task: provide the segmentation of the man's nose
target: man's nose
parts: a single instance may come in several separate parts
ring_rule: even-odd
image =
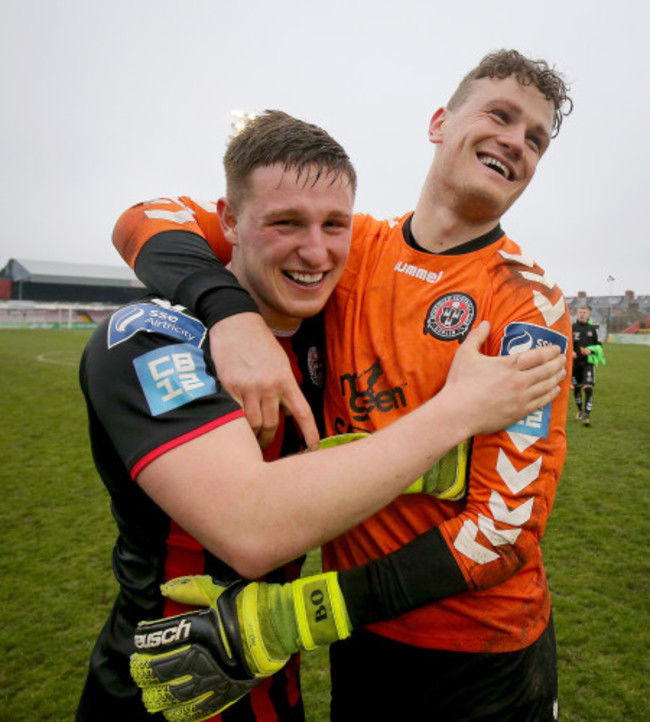
[[[328,249],[325,235],[320,227],[310,227],[306,232],[303,242],[298,250],[298,254],[301,260],[312,267],[317,268],[324,264],[328,258]]]
[[[526,130],[524,124],[512,124],[502,130],[502,131],[499,135],[499,142],[510,150],[510,152],[514,154],[518,157],[522,152],[525,142]]]

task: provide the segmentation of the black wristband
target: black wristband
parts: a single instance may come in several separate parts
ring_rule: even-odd
[[[180,230],[158,232],[142,248],[135,262],[135,270],[138,277],[150,290],[190,310],[205,324],[209,326],[228,316],[248,311],[257,312],[257,307],[247,291],[241,287],[235,276],[219,261],[205,239],[196,233]]]
[[[467,590],[468,586],[440,531],[435,528],[424,533],[396,551],[361,566],[339,572],[339,583],[345,599],[348,613],[353,627],[361,627],[375,622],[394,618],[404,613]]]
[[[208,289],[200,296],[196,304],[195,311],[196,316],[208,329],[217,322],[227,317],[241,313],[248,312],[260,313],[257,306],[246,290],[241,287],[222,287]]]

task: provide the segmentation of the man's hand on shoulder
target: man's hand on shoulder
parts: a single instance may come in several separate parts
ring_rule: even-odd
[[[505,428],[554,400],[560,393],[560,384],[566,376],[566,359],[557,346],[549,346],[512,355],[491,357],[481,353],[480,348],[487,339],[490,327],[488,321],[482,321],[465,339],[456,353],[448,375],[446,385],[440,393],[451,397],[458,423],[464,423],[466,437],[497,431]]]
[[[255,313],[242,313],[224,319],[211,327],[209,334],[211,355],[217,370],[217,376],[224,387],[241,405],[261,447],[267,448],[274,439],[278,427],[280,411],[292,416],[302,432],[308,448],[317,448],[319,435],[313,414],[294,377],[288,357],[261,316]]]

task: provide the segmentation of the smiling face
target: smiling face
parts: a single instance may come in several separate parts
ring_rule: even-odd
[[[533,85],[521,85],[514,76],[503,79],[482,78],[474,81],[466,99],[454,111],[444,108],[437,111],[430,124],[429,138],[437,147],[431,177],[436,186],[435,193],[457,213],[470,222],[497,221],[523,192],[534,175],[537,164],[549,145],[553,125],[554,105]]]
[[[323,172],[316,181],[314,173],[298,175],[294,169],[285,170],[278,164],[256,168],[251,174],[246,194],[236,213],[227,198],[220,199],[218,206],[219,216],[227,239],[233,246],[231,268],[242,285],[251,293],[267,323],[275,330],[294,331],[302,319],[315,315],[322,309],[343,272],[349,251],[351,237],[354,193],[346,175],[333,176]]]

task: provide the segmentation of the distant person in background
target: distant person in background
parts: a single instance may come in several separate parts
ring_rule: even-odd
[[[595,383],[595,358],[602,358],[602,346],[599,340],[597,328],[590,319],[592,308],[586,304],[582,304],[577,311],[577,319],[572,326],[574,348],[573,353],[572,384],[577,410],[575,420],[580,420],[586,428],[590,426],[590,415],[593,408],[593,394]]]

